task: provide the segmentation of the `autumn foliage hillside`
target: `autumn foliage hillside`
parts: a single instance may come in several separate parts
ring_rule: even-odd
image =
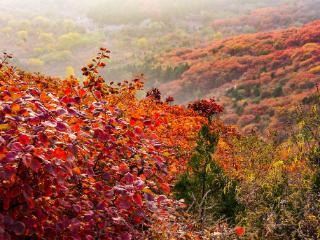
[[[185,162],[189,157],[194,146],[198,131],[206,119],[192,110],[179,106],[170,106],[170,101],[162,103],[160,98],[152,94],[141,100],[137,100],[135,95],[142,87],[142,83],[137,79],[131,82],[120,83],[115,86],[111,83],[105,83],[97,71],[105,66],[104,60],[108,58],[108,50],[102,49],[97,58],[82,70],[86,79],[83,84],[73,77],[63,80],[25,72],[15,69],[6,62],[12,57],[5,53],[0,68],[0,238],[5,240],[30,238],[34,239],[119,239],[124,240],[139,239],[156,234],[186,235],[185,226],[175,220],[174,212],[181,207],[181,203],[169,198],[173,181],[186,167]],[[176,233],[172,228],[182,230]],[[220,124],[219,129],[225,129]]]
[[[298,0],[275,7],[268,7],[255,9],[248,14],[235,17],[231,18],[219,19],[215,20],[212,24],[213,29],[221,32],[226,36],[242,34],[246,33],[250,33],[270,31],[278,29],[282,29],[294,26],[300,26],[307,23],[318,19],[319,13],[320,2],[313,0]]]
[[[253,134],[242,135],[224,124],[217,115],[224,110],[213,98],[194,101],[187,106],[173,105],[173,97],[168,97],[164,102],[158,89],[149,90],[144,98],[138,97],[144,84],[138,79],[115,84],[102,78],[99,73],[106,66],[110,51],[102,47],[98,56],[82,69],[83,79],[79,80],[73,77],[61,79],[30,73],[17,69],[9,64],[11,56],[5,53],[0,63],[0,239],[7,240],[25,239],[128,240],[153,239],[157,240],[204,239],[317,239],[319,235],[320,215],[319,194],[320,190],[319,105],[319,94],[309,100],[311,106],[296,107],[285,115],[290,122],[284,128],[288,133],[288,141],[279,142],[270,135],[265,135],[265,140]]]
[[[169,66],[188,66],[176,80],[161,85],[161,89],[170,95],[175,96],[177,100],[183,102],[187,99],[213,95],[219,97],[220,102],[226,106],[226,113],[224,117],[227,122],[241,126],[245,130],[258,129],[262,131],[269,126],[275,128],[281,126],[281,116],[276,116],[280,108],[288,108],[297,103],[308,104],[312,102],[312,97],[316,90],[316,86],[320,81],[319,77],[320,71],[320,60],[319,56],[320,50],[320,21],[316,21],[299,28],[294,28],[266,33],[262,33],[243,35],[212,43],[204,47],[193,49],[177,49],[162,57],[160,61],[164,69]]]

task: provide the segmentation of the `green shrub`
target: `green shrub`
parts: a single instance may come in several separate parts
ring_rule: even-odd
[[[236,182],[228,178],[221,167],[212,159],[212,155],[215,151],[220,137],[215,133],[210,131],[209,126],[205,125],[201,129],[199,135],[196,150],[189,163],[190,170],[181,176],[174,188],[175,195],[179,199],[184,199],[189,206],[189,211],[193,213],[202,224],[207,224],[222,218],[226,219],[230,222],[234,224],[236,216],[241,209],[241,208],[236,199]]]
[[[272,97],[279,97],[283,95],[283,90],[281,85],[280,85],[276,86],[277,87],[273,90],[272,94]]]

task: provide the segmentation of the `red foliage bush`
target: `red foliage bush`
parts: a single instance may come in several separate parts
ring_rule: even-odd
[[[209,118],[216,114],[223,112],[223,107],[216,103],[215,99],[213,98],[212,98],[208,100],[205,99],[196,101],[188,105],[188,109],[189,108],[196,112],[201,116],[207,117]]]
[[[105,83],[98,74],[98,69],[104,66],[103,61],[106,50],[102,48],[100,56],[83,70],[86,79],[82,87],[76,79],[62,80],[18,71],[9,66],[2,66],[0,73],[0,236],[4,239],[32,238],[51,239],[143,239],[154,222],[170,223],[166,219],[178,205],[164,196],[170,194],[170,189],[167,165],[169,158],[176,155],[171,148],[162,143],[156,135],[156,127],[161,127],[159,120],[146,117],[133,120],[132,116],[127,117],[123,109],[118,107],[117,102],[121,100],[128,100],[131,104],[135,103],[134,93],[142,87],[139,81],[121,83],[116,87]],[[196,116],[188,114],[197,121],[203,121]],[[161,106],[154,105],[161,112]],[[165,108],[171,108],[166,103]]]
[[[149,90],[146,95],[146,97],[150,97],[155,100],[159,102],[161,101],[161,94],[159,90],[160,89],[154,88],[150,90]]]

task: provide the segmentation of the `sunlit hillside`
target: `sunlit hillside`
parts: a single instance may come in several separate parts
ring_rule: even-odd
[[[301,28],[292,28],[288,30],[276,31],[268,33],[260,33],[240,36],[218,41],[201,48],[191,49],[185,48],[177,49],[163,56],[160,60],[163,70],[174,65],[173,69],[181,69],[180,73],[171,81],[160,84],[160,89],[166,94],[175,96],[177,100],[186,101],[191,98],[216,96],[226,108],[224,119],[230,124],[235,124],[248,131],[255,130],[263,131],[270,128],[281,129],[281,111],[301,102],[306,104],[310,103],[312,95],[316,92],[316,85],[320,82],[319,73],[319,53],[320,21],[315,21]]]

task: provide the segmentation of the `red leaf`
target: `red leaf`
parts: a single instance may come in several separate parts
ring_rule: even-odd
[[[80,89],[79,92],[79,97],[83,98],[86,94],[86,91],[84,89]]]
[[[9,152],[6,156],[6,158],[7,162],[11,162],[15,161],[18,154],[16,151],[13,151]]]
[[[66,88],[64,92],[66,96],[70,96],[70,95],[72,91],[72,89],[71,88],[67,88],[67,90]]]
[[[49,143],[49,140],[47,135],[43,133],[39,133],[38,136],[39,141],[43,144],[46,145]]]
[[[66,103],[64,104],[75,103],[76,102],[74,98],[66,96],[64,96],[61,100],[61,102]]]
[[[72,126],[72,130],[78,133],[82,130],[81,129],[80,124],[76,124]]]
[[[133,197],[134,202],[140,207],[143,205],[142,196],[138,193],[136,193]]]
[[[236,226],[234,230],[236,234],[240,237],[242,237],[245,233],[245,228],[244,227]]]
[[[169,194],[170,192],[170,186],[166,183],[160,183],[160,187],[164,193],[165,193]]]
[[[95,129],[94,132],[94,137],[98,138],[100,141],[106,141],[108,137],[108,136],[103,130],[99,129]]]
[[[134,126],[136,122],[136,119],[135,118],[131,118],[130,121],[130,126]]]
[[[101,67],[105,67],[107,65],[104,63],[99,63],[98,66]]]
[[[23,146],[20,144],[22,143],[16,142],[12,144],[11,150],[17,152],[22,151],[23,150]]]
[[[155,113],[154,116],[155,119],[158,119],[160,117],[160,113]]]
[[[126,210],[130,208],[131,206],[130,200],[126,197],[120,196],[122,197],[117,198],[116,202],[115,200],[115,205],[120,209],[124,209]]]
[[[38,172],[41,167],[41,163],[40,162],[37,158],[33,158],[31,161],[31,165],[30,166],[33,171]]]
[[[124,181],[125,180],[127,184],[132,184],[134,180],[134,178],[132,174],[130,173],[126,173],[124,177]]]
[[[29,92],[32,96],[39,96],[40,94],[39,90],[35,88],[31,88],[30,87]]]
[[[8,210],[10,206],[10,198],[9,197],[5,197],[3,200],[3,208],[4,210]]]
[[[149,120],[145,120],[144,123],[145,126],[151,126],[151,123],[153,123]]]
[[[143,220],[143,218],[138,216],[134,216],[133,219],[134,223],[139,224],[141,224]]]
[[[23,134],[19,136],[19,142],[24,145],[30,144],[31,140],[30,140],[29,136],[28,136],[24,134]]]
[[[95,91],[94,94],[95,97],[100,100],[102,96],[100,91]]]
[[[63,132],[67,132],[68,131],[68,127],[67,124],[66,124],[62,122],[58,122],[56,128],[57,130]]]
[[[17,186],[15,187],[12,189],[11,189],[9,193],[7,193],[8,196],[13,199],[20,195],[21,193],[21,188]]]
[[[62,149],[58,147],[58,148],[55,149],[53,153],[54,157],[58,158],[59,159],[66,160],[67,158],[67,153]]]
[[[142,135],[143,131],[140,127],[135,127],[135,129],[134,129],[136,134],[140,135],[141,133]]]
[[[154,125],[156,127],[160,126],[162,123],[162,121],[160,119],[156,121]]]
[[[122,240],[132,240],[132,235],[129,233],[125,233],[121,235],[120,238]]]
[[[129,166],[128,168],[127,164],[123,163],[119,165],[119,169],[120,173],[124,173],[123,174],[128,172],[129,170]]]
[[[73,209],[76,213],[80,213],[81,211],[81,206],[77,204],[75,205],[73,205]]]

